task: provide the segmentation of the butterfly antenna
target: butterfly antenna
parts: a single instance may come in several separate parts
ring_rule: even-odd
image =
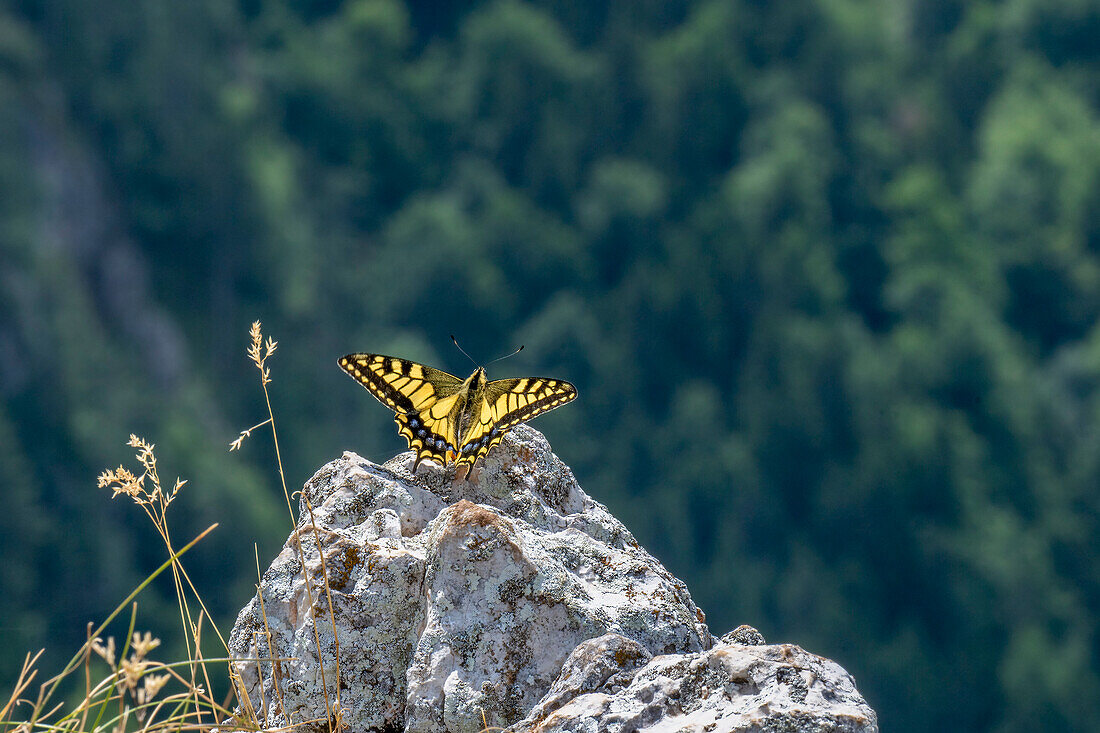
[[[520,347],[511,353],[493,360],[486,365],[487,366],[501,360],[508,358],[517,354],[523,350],[524,346],[525,345],[521,345]]]
[[[456,347],[472,362],[473,362],[475,366],[479,366],[476,361],[472,359],[466,351],[458,344],[457,340],[452,333],[451,338]]]

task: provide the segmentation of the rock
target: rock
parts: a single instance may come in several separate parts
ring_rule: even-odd
[[[543,699],[531,710],[526,719],[529,725],[534,725],[544,720],[552,713],[581,695],[591,692],[603,692],[614,693],[630,683],[636,670],[651,659],[649,652],[640,644],[619,634],[609,633],[597,638],[584,641],[573,650],[565,662],[560,673]]]
[[[304,729],[327,730],[327,719],[339,693],[342,716],[352,730],[471,731],[521,720],[551,687],[577,645],[613,631],[651,653],[699,652],[714,643],[684,584],[666,571],[603,506],[586,495],[540,434],[524,425],[511,431],[470,480],[454,480],[453,471],[425,465],[413,477],[411,452],[378,466],[350,453],[320,469],[303,490],[299,526],[263,577],[258,596],[240,613],[231,637],[230,650],[237,659],[282,659],[287,661],[236,664],[263,726],[278,726],[312,720]],[[324,665],[317,664],[318,644]],[[306,570],[303,576],[299,540]]]
[[[728,644],[738,644],[754,646],[767,644],[764,637],[758,630],[746,624],[744,624],[722,636],[721,641]]]
[[[632,731],[698,731],[760,733],[869,733],[878,731],[876,715],[858,693],[851,677],[837,663],[811,654],[794,645],[750,645],[721,642],[705,652],[657,656],[631,674],[629,683],[620,688],[605,684],[579,693],[565,703],[552,690],[528,717],[508,729],[514,733],[626,733]]]
[[[295,725],[304,731],[327,731],[334,715],[352,731],[385,731],[474,733],[492,725],[519,731],[626,731],[670,725],[676,730],[740,730],[784,720],[785,730],[876,730],[874,716],[842,668],[792,646],[761,646],[764,638],[748,626],[731,633],[717,646],[683,583],[667,572],[602,505],[585,494],[539,432],[521,425],[510,432],[467,481],[442,468],[423,464],[414,477],[411,452],[378,466],[350,452],[321,468],[302,490],[299,524],[263,577],[256,597],[240,612],[229,643],[236,671],[259,725],[268,728]]]

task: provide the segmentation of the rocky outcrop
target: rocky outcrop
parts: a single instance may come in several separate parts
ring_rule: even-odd
[[[350,452],[323,467],[304,487],[299,525],[265,574],[256,597],[240,613],[229,644],[252,708],[265,728],[297,724],[304,730],[327,730],[335,710],[351,731],[475,732],[494,725],[519,731],[688,730],[766,730],[775,721],[815,721],[807,730],[876,730],[875,717],[841,667],[791,646],[752,646],[752,633],[715,642],[683,583],[667,572],[603,506],[584,493],[539,432],[522,425],[511,432],[468,481],[454,479],[453,471],[423,465],[413,476],[411,452],[378,466]]]
[[[819,733],[826,731],[853,733],[878,730],[875,715],[858,693],[851,677],[835,662],[811,654],[794,645],[749,645],[724,641],[703,652],[657,656],[649,660],[637,643],[612,633],[579,645],[567,661],[550,691],[525,719],[509,728],[515,733],[624,733],[649,730],[680,731]]]

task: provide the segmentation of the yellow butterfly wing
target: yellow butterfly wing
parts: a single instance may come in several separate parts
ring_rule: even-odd
[[[358,353],[346,355],[339,360],[339,365],[383,404],[395,411],[399,431],[416,455],[416,466],[422,459],[430,459],[446,466],[450,455],[456,451],[458,426],[464,403],[459,392],[464,381],[441,370],[407,360],[383,355]]]
[[[571,383],[561,380],[537,377],[497,380],[488,382],[482,390],[471,399],[471,407],[462,425],[462,434],[459,442],[457,463],[472,467],[475,462],[501,441],[506,431],[519,424],[573,400],[577,395],[577,390]]]

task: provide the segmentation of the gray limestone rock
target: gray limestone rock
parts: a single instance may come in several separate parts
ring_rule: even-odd
[[[708,651],[658,656],[631,672],[625,687],[606,685],[578,690],[567,702],[553,690],[527,717],[509,729],[514,733],[627,733],[637,731],[698,731],[720,733],[870,733],[878,731],[876,715],[859,694],[850,675],[832,661],[811,654],[794,645],[751,645],[720,642]]]
[[[582,490],[539,432],[521,425],[510,432],[467,481],[440,467],[425,465],[412,475],[412,453],[403,453],[380,467],[350,452],[321,468],[301,492],[299,525],[265,573],[256,596],[240,613],[229,642],[235,668],[260,725],[322,732],[336,713],[351,731],[383,731],[476,733],[487,725],[529,731],[684,730],[766,730],[771,728],[728,727],[736,720],[812,722],[775,730],[876,730],[873,715],[842,668],[792,646],[745,646],[756,638],[745,631],[716,645],[686,587],[641,547],[621,523]]]
[[[722,636],[720,640],[722,643],[747,645],[753,646],[766,644],[764,637],[758,630],[746,624],[742,625]]]

